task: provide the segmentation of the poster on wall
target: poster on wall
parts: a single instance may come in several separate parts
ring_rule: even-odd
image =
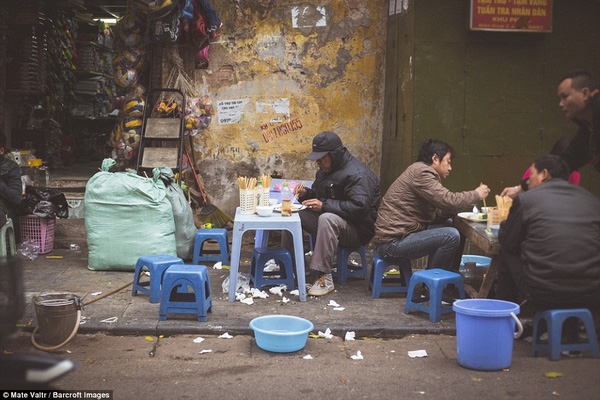
[[[470,21],[470,30],[491,31],[522,32],[552,32],[552,0],[471,0]]]

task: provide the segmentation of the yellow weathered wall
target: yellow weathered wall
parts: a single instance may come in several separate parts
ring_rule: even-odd
[[[200,171],[209,196],[217,206],[231,213],[239,203],[236,179],[239,175],[279,174],[284,178],[313,179],[317,164],[304,159],[310,151],[313,136],[325,130],[337,132],[351,152],[378,173],[380,168],[383,97],[386,4],[382,1],[335,0],[318,2],[308,0],[300,6],[308,17],[304,27],[292,27],[292,8],[299,4],[292,1],[212,2],[223,23],[221,35],[210,44],[208,69],[195,71],[195,81],[203,95],[211,99],[216,110],[219,101],[247,100],[238,124],[221,124],[218,111],[209,127],[194,138],[194,148]],[[279,116],[273,109],[266,112],[257,112],[257,103],[269,103],[281,99],[288,99],[290,116],[280,122],[269,122]],[[326,26],[310,27],[321,16],[315,12],[318,5],[326,9]],[[280,130],[284,125],[290,130]]]

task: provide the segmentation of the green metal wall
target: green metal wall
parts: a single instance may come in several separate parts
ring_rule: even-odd
[[[492,187],[492,194],[499,194],[504,187],[515,185],[534,159],[549,152],[554,142],[564,135],[573,135],[578,127],[565,118],[558,106],[557,83],[563,73],[574,68],[587,68],[600,82],[600,2],[596,0],[553,0],[553,31],[549,33],[517,33],[468,31],[469,0],[413,0],[406,11],[388,18],[388,30],[385,103],[381,177],[384,190],[415,159],[420,143],[430,137],[445,140],[455,148],[457,155],[453,162],[453,171],[445,183],[451,190],[471,190],[482,181]],[[582,185],[600,196],[600,174],[588,167],[582,169]]]

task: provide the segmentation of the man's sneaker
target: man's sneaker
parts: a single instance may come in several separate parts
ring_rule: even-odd
[[[314,296],[322,296],[327,294],[333,291],[334,289],[332,274],[324,274],[319,278],[317,279],[309,290],[307,295]]]

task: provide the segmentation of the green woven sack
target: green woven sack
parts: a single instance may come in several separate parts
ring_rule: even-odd
[[[84,215],[89,253],[88,268],[92,270],[111,270],[134,271],[138,257],[159,254],[167,254],[176,256],[175,226],[171,204],[167,198],[165,186],[159,178],[160,172],[158,168],[153,169],[153,178],[145,178],[129,172],[107,172],[116,162],[111,159],[105,159],[102,163],[101,171],[95,174],[87,183],[84,198]]]

